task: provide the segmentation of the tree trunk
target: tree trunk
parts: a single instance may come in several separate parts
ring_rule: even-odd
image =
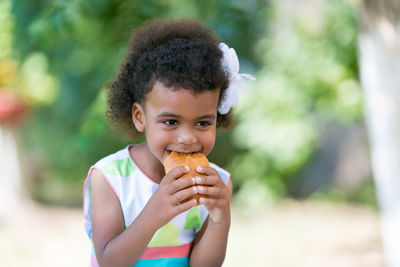
[[[372,164],[379,207],[381,212],[382,236],[386,265],[390,267],[400,266],[400,158],[400,18],[400,0],[365,0],[361,9],[360,24],[361,28],[359,36],[359,55],[360,77],[364,93],[366,119],[370,143]]]
[[[12,128],[6,125],[0,124],[0,216],[6,216],[11,212],[15,212],[15,208],[18,207],[25,198],[22,188],[22,182],[21,168],[19,159],[17,142]]]

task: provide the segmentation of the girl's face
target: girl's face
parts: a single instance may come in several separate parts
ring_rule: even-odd
[[[206,155],[212,150],[215,140],[218,102],[219,96],[219,90],[207,91],[194,95],[189,90],[183,89],[172,89],[164,86],[161,82],[157,81],[151,91],[147,96],[145,101],[144,106],[135,103],[133,107],[133,120],[138,130],[145,133],[146,141],[149,150],[161,163],[172,150],[183,154],[198,153],[202,153]]]

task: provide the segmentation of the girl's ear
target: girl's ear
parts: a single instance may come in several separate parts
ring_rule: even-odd
[[[132,120],[134,124],[136,129],[140,132],[144,132],[145,128],[144,117],[144,111],[143,107],[139,104],[135,102],[132,107]]]

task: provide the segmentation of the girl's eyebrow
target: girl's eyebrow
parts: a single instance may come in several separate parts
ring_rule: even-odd
[[[160,113],[157,117],[157,118],[164,117],[183,118],[182,117],[182,116],[172,113],[168,112],[167,112],[162,112],[164,113]],[[213,114],[206,114],[208,115],[204,115],[197,118],[195,119],[197,120],[208,119],[213,120],[217,117]]]
[[[207,115],[201,116],[196,119],[200,120],[207,119],[213,120],[217,117],[213,114],[211,114]]]
[[[172,117],[178,118],[182,117],[176,114],[167,112],[162,112],[164,113],[160,113],[157,117],[157,118],[162,117]]]

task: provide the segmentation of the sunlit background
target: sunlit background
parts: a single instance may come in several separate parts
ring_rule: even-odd
[[[229,131],[222,131],[218,134],[216,146],[209,159],[232,172],[234,195],[232,203],[233,219],[225,266],[384,266],[379,213],[370,161],[369,143],[364,118],[363,96],[359,76],[358,46],[360,1],[342,0],[271,1],[265,0],[210,0],[194,1],[172,0],[122,1],[74,0],[22,1],[0,0],[0,167],[0,238],[0,266],[87,266],[89,262],[89,240],[83,231],[82,188],[89,167],[101,158],[122,148],[132,142],[112,132],[104,119],[106,105],[104,87],[114,78],[125,55],[128,41],[132,30],[150,18],[196,18],[213,29],[223,42],[236,49],[240,60],[240,71],[256,76],[257,81],[247,83],[246,90],[235,110],[236,127]]]

